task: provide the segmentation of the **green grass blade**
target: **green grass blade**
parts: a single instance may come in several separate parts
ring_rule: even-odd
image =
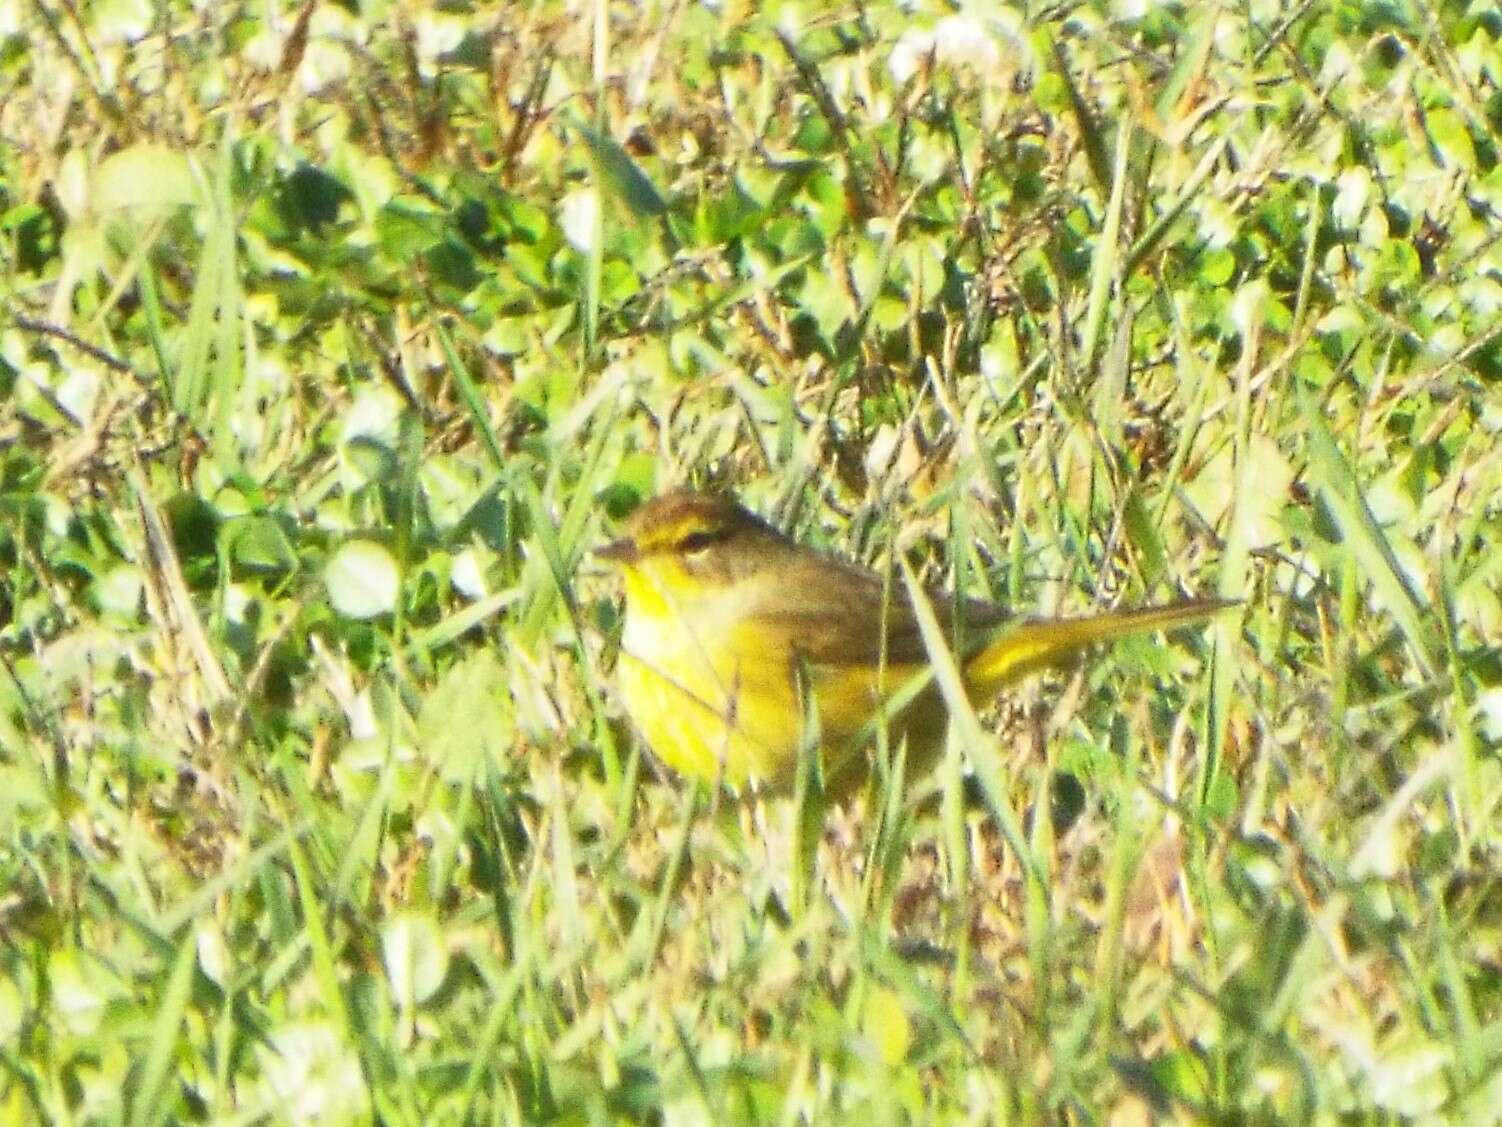
[[[170,1074],[177,1052],[182,1024],[187,1011],[196,963],[196,932],[190,928],[185,930],[177,951],[153,1025],[149,1049],[142,1069],[140,1086],[132,1103],[131,1126],[140,1127],[167,1122],[176,1101],[172,1098]]]
[[[335,955],[323,918],[323,910],[306,856],[299,842],[293,838],[287,846],[302,914],[303,931],[312,957],[314,976],[325,1009],[341,1027],[349,1029],[349,1021],[342,990],[339,983]]]
[[[1116,144],[1116,157],[1111,175],[1109,200],[1105,217],[1096,240],[1087,310],[1082,334],[1081,353],[1088,371],[1094,371],[1106,316],[1121,260],[1120,245],[1122,213],[1127,183],[1127,166],[1133,127],[1129,118],[1124,115],[1119,127]]]
[[[1022,823],[1002,784],[1003,774],[1000,759],[982,728],[966,693],[960,672],[927,596],[908,563],[902,559],[900,568],[930,660],[934,676],[949,712],[951,726],[966,749],[989,806],[1007,842],[1015,852],[1030,883],[1043,888],[1044,874],[1023,832]]]
[[[1363,577],[1372,584],[1380,598],[1383,609],[1393,616],[1425,678],[1434,676],[1437,668],[1429,631],[1424,624],[1425,607],[1409,585],[1381,527],[1372,512],[1355,475],[1335,441],[1314,401],[1306,397],[1301,405],[1308,438],[1310,478],[1334,518]]]

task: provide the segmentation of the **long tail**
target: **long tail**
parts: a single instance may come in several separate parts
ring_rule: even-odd
[[[987,699],[1010,683],[1037,671],[1063,664],[1094,645],[1131,634],[1161,629],[1169,630],[1201,622],[1221,611],[1239,604],[1236,600],[1195,599],[1159,606],[1107,612],[1100,615],[1059,619],[1023,619],[1005,627],[1000,635],[980,649],[966,662],[965,679],[975,700]]]

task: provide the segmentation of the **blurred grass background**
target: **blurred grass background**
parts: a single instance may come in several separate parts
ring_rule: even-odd
[[[1490,2],[864,4],[391,2],[212,4],[0,0],[0,1117],[10,1122],[794,1123],[1502,1120],[1502,770],[1502,314],[1502,17]],[[854,803],[826,813],[806,796],[698,794],[654,765],[625,728],[611,687],[618,592],[587,554],[641,498],[678,482],[724,486],[808,541],[870,563],[897,552],[929,580],[1046,613],[1204,592],[1243,598],[1242,610],[1200,634],[1130,641],[1008,699],[912,789],[879,774]]]

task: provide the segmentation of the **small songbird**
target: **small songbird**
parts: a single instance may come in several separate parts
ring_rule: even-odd
[[[801,545],[725,495],[679,490],[650,499],[628,518],[622,537],[596,553],[624,570],[625,618],[618,668],[619,688],[632,723],[659,758],[683,775],[736,786],[789,784],[813,724],[827,774],[846,783],[864,773],[863,745],[882,722],[893,745],[906,738],[910,773],[932,760],[943,743],[948,713],[937,685],[922,676],[932,663],[913,606],[903,591],[874,572]],[[1034,671],[1064,663],[1095,644],[1133,633],[1192,625],[1233,604],[1222,600],[1198,599],[1074,618],[1017,617],[994,602],[930,595],[939,622],[958,623],[962,649],[955,654],[968,696],[975,705],[985,705],[1005,686]]]

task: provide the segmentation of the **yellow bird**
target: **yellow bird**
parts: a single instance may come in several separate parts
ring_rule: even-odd
[[[629,517],[622,537],[597,552],[623,569],[626,607],[617,676],[628,715],[648,746],[668,765],[685,776],[742,787],[749,782],[775,786],[791,783],[801,748],[817,738],[832,785],[844,786],[864,772],[863,746],[884,721],[893,746],[906,738],[910,769],[921,769],[941,748],[948,714],[936,684],[922,678],[931,661],[909,598],[875,573],[799,544],[726,496],[683,490],[659,495]],[[938,621],[948,626],[959,620],[964,649],[956,655],[969,699],[980,706],[1025,674],[1066,662],[1091,646],[1126,634],[1191,625],[1232,604],[1216,600],[1192,600],[1076,618],[1018,618],[992,602],[931,595]]]

